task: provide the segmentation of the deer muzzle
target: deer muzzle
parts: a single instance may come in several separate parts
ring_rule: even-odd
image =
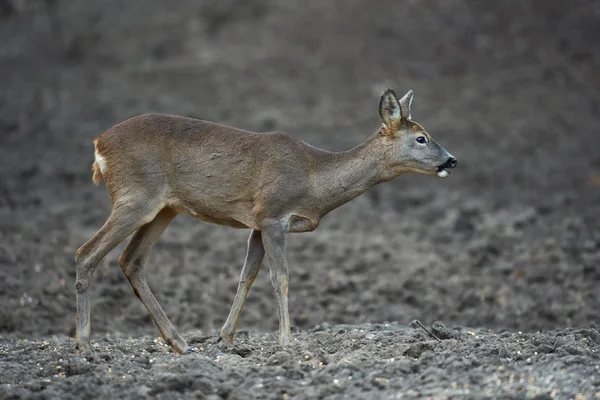
[[[451,156],[450,156],[447,161],[443,164],[437,167],[437,175],[442,178],[444,178],[450,175],[450,174],[447,170],[447,169],[451,169],[456,167],[457,163],[457,159],[455,157]]]

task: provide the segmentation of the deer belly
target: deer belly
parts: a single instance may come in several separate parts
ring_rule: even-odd
[[[199,214],[193,216],[204,221],[216,224],[221,225],[227,226],[235,228],[250,228],[249,226],[235,219],[231,218],[217,218],[210,216]]]
[[[253,228],[249,218],[243,216],[244,213],[235,213],[237,212],[230,213],[225,210],[209,210],[182,206],[173,207],[179,212],[185,213],[195,218],[197,218],[207,222],[236,228]]]

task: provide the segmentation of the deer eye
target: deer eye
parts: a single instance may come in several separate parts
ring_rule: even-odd
[[[416,141],[419,143],[423,144],[427,143],[427,139],[423,136],[420,136],[416,138]]]

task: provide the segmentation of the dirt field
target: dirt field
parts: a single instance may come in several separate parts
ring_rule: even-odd
[[[1,0],[0,9],[0,398],[142,398],[152,394],[165,398],[412,398],[600,398],[600,3],[591,0],[508,2],[445,0],[398,1],[368,0],[302,1],[298,0],[136,1]],[[284,130],[318,147],[336,151],[353,148],[380,127],[377,105],[381,91],[391,85],[399,94],[414,89],[413,117],[460,161],[449,179],[409,175],[375,188],[327,216],[315,232],[289,236],[290,306],[295,345],[288,350],[276,347],[277,313],[267,269],[263,267],[245,305],[236,346],[228,349],[215,341],[234,297],[248,233],[178,216],[155,248],[146,269],[148,281],[169,317],[199,353],[178,357],[156,339],[158,332],[117,265],[122,245],[100,263],[92,283],[92,332],[96,351],[79,356],[74,352],[75,252],[102,225],[111,208],[106,190],[91,183],[92,140],[112,125],[134,115],[149,112],[171,113],[215,121],[254,131]],[[410,322],[415,318],[436,329],[440,343]]]

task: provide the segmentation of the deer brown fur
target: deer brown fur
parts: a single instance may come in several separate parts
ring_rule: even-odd
[[[102,228],[77,251],[76,262],[77,313],[76,318],[76,343],[80,351],[90,347],[90,282],[97,264],[113,248],[133,233],[133,237],[119,260],[121,268],[168,344],[180,354],[189,350],[186,342],[177,332],[149,288],[142,270],[149,252],[174,217],[181,212],[208,222],[251,230],[246,258],[230,313],[221,331],[221,340],[232,344],[236,327],[245,299],[265,256],[269,267],[276,296],[280,324],[279,341],[284,347],[292,342],[288,308],[288,268],[285,250],[285,233],[315,230],[323,216],[377,184],[410,172],[446,177],[457,161],[430,137],[421,126],[410,118],[411,90],[400,101],[390,88],[382,94],[379,111],[384,125],[374,135],[353,149],[338,153],[317,149],[285,133],[255,133],[218,124],[184,117],[152,114],[131,118],[109,129],[94,141],[96,158],[93,167],[93,182],[98,183],[104,178],[112,203],[111,214]]]

